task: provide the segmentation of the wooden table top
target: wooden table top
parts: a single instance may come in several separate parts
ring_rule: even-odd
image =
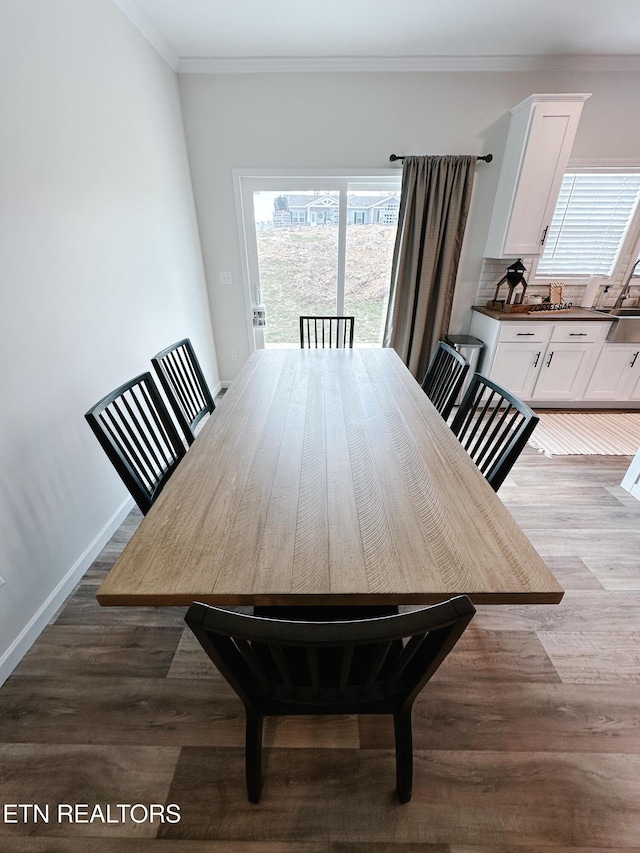
[[[212,604],[345,604],[432,603],[464,592],[476,603],[558,603],[564,594],[562,588],[396,354],[393,349],[309,350],[257,350],[248,360],[96,594],[101,605],[187,605],[196,600]]]

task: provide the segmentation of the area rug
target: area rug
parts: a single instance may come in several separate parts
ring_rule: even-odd
[[[529,440],[529,444],[549,457],[560,455],[634,455],[640,446],[640,413],[544,413],[540,414],[540,420]]]

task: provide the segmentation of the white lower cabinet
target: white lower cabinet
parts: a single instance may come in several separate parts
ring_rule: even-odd
[[[545,400],[552,401],[563,400],[572,401],[581,398],[585,383],[595,355],[595,344],[591,342],[582,343],[550,342],[544,354],[538,376],[531,394],[531,400]]]
[[[632,364],[634,353],[640,352],[640,345],[605,344],[605,339],[610,325],[608,321],[503,321],[475,312],[469,333],[486,342],[481,371],[525,401],[573,404],[588,400],[616,401],[640,400],[640,353]]]
[[[589,380],[584,397],[588,400],[614,400],[619,401],[640,399],[640,344],[627,344],[605,343]]]
[[[505,343],[499,342],[497,348],[490,376],[517,396],[526,400],[539,401],[573,401],[580,398],[593,361],[595,344],[589,342],[580,344],[560,342],[521,344],[509,342]]]
[[[498,344],[489,377],[520,398],[527,399],[531,397],[540,369],[542,356],[546,348],[546,344],[534,343],[504,342]]]

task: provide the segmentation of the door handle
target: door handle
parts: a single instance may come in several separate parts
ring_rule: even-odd
[[[519,332],[521,333],[516,333],[516,336],[534,336],[535,333],[529,332],[525,333]]]
[[[633,368],[640,353],[640,351],[639,351],[634,354],[630,364],[630,368]]]
[[[546,363],[546,367],[549,367],[551,363],[554,353],[553,351],[552,351],[549,356],[548,360]]]
[[[542,245],[544,245],[548,230],[549,226],[545,226],[544,230],[543,231],[540,243]]]
[[[535,359],[533,365],[534,368],[536,368],[539,362],[539,360],[541,355],[541,351],[540,351],[536,354]]]
[[[583,333],[569,333],[569,336],[587,336],[587,333]]]

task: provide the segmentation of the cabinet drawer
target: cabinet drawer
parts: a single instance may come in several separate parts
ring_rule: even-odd
[[[550,324],[537,322],[516,322],[512,323],[508,322],[503,322],[501,326],[499,342],[520,342],[545,343],[549,340],[551,332],[551,328]]]
[[[554,326],[551,336],[551,342],[585,343],[598,341],[602,338],[603,330],[603,324],[599,322],[595,322],[584,324],[569,322],[565,322]]]

